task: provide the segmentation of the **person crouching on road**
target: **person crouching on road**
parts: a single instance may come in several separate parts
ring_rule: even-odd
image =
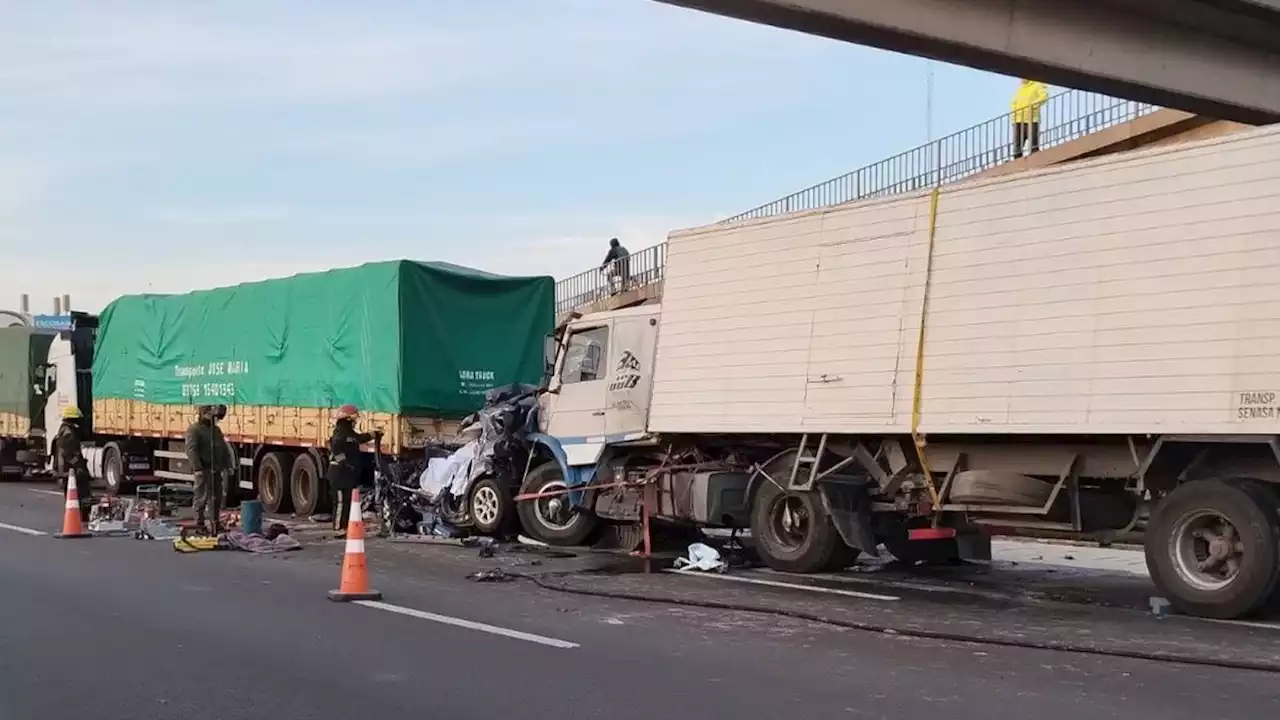
[[[185,435],[185,452],[195,478],[193,506],[195,510],[196,527],[207,529],[210,535],[216,536],[219,532],[219,515],[222,502],[222,477],[231,471],[231,452],[217,423],[219,415],[219,406],[206,405],[199,408],[197,421],[188,428]]]
[[[338,535],[345,535],[349,517],[353,491],[358,486],[361,475],[361,459],[360,446],[374,439],[374,434],[356,432],[359,411],[354,405],[347,404],[339,408],[329,444],[330,459],[326,478],[335,495],[333,526]]]
[[[59,476],[65,480],[71,472],[75,472],[79,506],[82,522],[88,522],[90,511],[92,506],[91,479],[82,450],[83,416],[79,409],[73,406],[62,409],[62,422],[54,437],[53,443]]]

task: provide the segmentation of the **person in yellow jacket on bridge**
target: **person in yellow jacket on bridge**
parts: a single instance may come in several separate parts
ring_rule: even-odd
[[[1048,99],[1047,86],[1041,82],[1022,78],[1011,104],[1011,112],[1014,136],[1013,155],[1015,159],[1022,157],[1024,145],[1030,144],[1028,154],[1037,152],[1039,148],[1040,108]]]

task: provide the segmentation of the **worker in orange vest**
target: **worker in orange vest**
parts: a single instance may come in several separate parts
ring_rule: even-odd
[[[1047,87],[1044,83],[1023,78],[1014,95],[1011,105],[1011,114],[1014,134],[1013,155],[1015,159],[1022,157],[1024,144],[1030,143],[1028,154],[1037,152],[1039,148],[1040,108],[1048,99]]]

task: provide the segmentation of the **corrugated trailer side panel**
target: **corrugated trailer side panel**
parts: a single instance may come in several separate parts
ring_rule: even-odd
[[[936,433],[1279,433],[1280,290],[1273,281],[1280,264],[1280,127],[957,186],[940,192],[933,257],[920,430]],[[930,197],[926,193],[729,227],[704,228],[672,234],[650,426],[660,432],[907,432],[910,428],[918,325],[928,257]]]

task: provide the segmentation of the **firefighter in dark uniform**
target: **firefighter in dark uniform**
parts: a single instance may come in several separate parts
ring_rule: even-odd
[[[91,495],[91,480],[86,461],[82,453],[83,415],[77,407],[69,406],[62,409],[62,422],[53,440],[58,476],[65,481],[71,472],[75,472],[81,518],[83,522],[88,522],[89,516],[93,501]]]
[[[226,413],[223,406],[204,405],[199,408],[197,421],[188,428],[185,435],[185,452],[195,478],[193,507],[197,526],[208,530],[211,535],[216,535],[221,530],[218,526],[224,480],[231,470],[231,452],[216,421]]]
[[[352,501],[353,490],[359,485],[362,470],[360,446],[380,437],[381,433],[357,433],[356,428],[359,412],[355,406],[348,404],[338,409],[337,417],[329,443],[330,460],[326,478],[335,495],[333,526],[339,535],[344,535],[347,527]]]

